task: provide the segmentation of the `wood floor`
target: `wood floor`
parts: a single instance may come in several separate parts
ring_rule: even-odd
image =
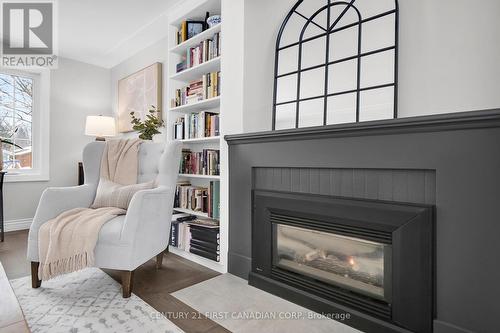
[[[221,326],[172,296],[171,293],[217,276],[220,274],[170,253],[165,255],[161,269],[156,269],[155,261],[151,260],[138,268],[135,272],[134,279],[134,293],[161,313],[185,332],[204,333],[230,332]],[[13,279],[30,275],[30,265],[26,258],[27,231],[6,233],[5,242],[0,244],[0,258],[9,279]],[[120,275],[118,271],[104,270],[104,271],[120,283]]]

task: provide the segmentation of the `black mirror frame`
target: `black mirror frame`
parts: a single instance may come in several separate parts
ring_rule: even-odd
[[[306,0],[299,0],[292,8],[285,18],[280,28],[277,38],[275,52],[272,130],[276,130],[276,108],[280,105],[296,103],[295,128],[299,128],[299,124],[300,102],[310,100],[324,98],[323,126],[327,125],[328,97],[346,94],[356,93],[356,122],[360,122],[360,93],[363,91],[393,87],[394,91],[393,118],[398,118],[398,61],[399,39],[399,9],[398,0],[394,0],[394,9],[380,13],[370,17],[364,18],[354,4],[357,0],[345,1],[326,0],[326,5],[318,9],[312,16],[308,18],[297,11],[298,7]],[[378,53],[386,52],[394,50],[394,81],[390,83],[380,85],[361,88],[361,58]],[[361,52],[362,34],[362,27],[364,23],[383,18],[390,15],[394,15],[395,19],[395,25],[394,29],[395,39],[394,45],[363,53]],[[356,80],[357,84],[356,89],[333,93],[329,93],[328,86],[328,66],[347,61],[353,60],[357,58],[357,76]],[[352,56],[333,61],[330,61],[329,50],[330,36],[335,33],[358,25],[358,41],[357,39],[358,50],[357,55]],[[325,67],[324,95],[305,98],[300,99],[301,74],[302,72],[323,67]],[[302,47],[303,43],[319,38],[326,36],[326,52],[325,63],[307,68],[302,68]],[[278,79],[290,75],[298,74],[297,81],[297,96],[294,100],[277,103]],[[306,20],[298,41],[284,46],[280,46],[282,35],[290,19],[295,13]],[[279,52],[294,46],[299,46],[298,59],[298,66],[296,71],[289,72],[282,74],[278,74],[279,60]],[[335,28],[336,25],[350,9],[356,11],[358,18],[358,22]],[[321,28],[325,32],[315,36],[304,39],[304,34],[307,28],[311,23]],[[327,10],[328,29],[325,29],[314,22],[313,19],[324,10]],[[346,7],[331,25],[331,12],[331,7],[341,5]]]

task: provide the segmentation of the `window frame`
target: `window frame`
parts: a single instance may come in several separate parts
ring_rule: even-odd
[[[14,69],[1,68],[0,72],[6,74],[29,78],[33,80],[33,99],[32,122],[32,169],[16,169],[11,171],[7,170],[4,179],[5,183],[14,182],[41,181],[49,181],[49,130],[50,120],[49,116],[50,102],[50,70],[45,68],[32,68],[20,70]]]

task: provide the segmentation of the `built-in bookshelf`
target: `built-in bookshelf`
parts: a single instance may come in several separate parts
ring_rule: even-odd
[[[220,107],[223,94],[221,86],[222,79],[221,66],[223,59],[223,54],[220,47],[223,33],[222,29],[223,23],[210,27],[178,44],[178,33],[184,21],[205,21],[207,11],[212,15],[221,15],[221,0],[190,0],[183,3],[182,10],[174,11],[169,20],[168,72],[167,77],[168,105],[166,121],[168,140],[180,141],[183,146],[183,158],[186,151],[190,151],[203,157],[203,162],[208,164],[197,173],[191,171],[179,173],[179,183],[200,192],[202,196],[208,193],[208,212],[206,207],[199,209],[199,205],[192,209],[184,203],[183,208],[175,207],[174,212],[194,215],[202,219],[214,220],[219,222],[220,243],[220,257],[218,262],[174,246],[170,246],[170,251],[175,254],[217,271],[222,272],[227,272],[227,221],[221,211],[223,207],[218,208],[217,214],[214,214],[213,198],[222,199],[220,193],[221,183],[226,181],[226,176],[218,170],[213,169],[213,157],[206,156],[207,152],[219,151],[217,157],[219,165],[226,162],[220,154],[223,134],[220,128],[219,120],[223,118]],[[180,120],[186,122],[186,126],[177,127]],[[190,118],[193,114],[200,116],[194,120]],[[182,165],[181,170],[186,171]],[[192,57],[197,57],[195,62]],[[198,126],[192,131],[193,126]]]

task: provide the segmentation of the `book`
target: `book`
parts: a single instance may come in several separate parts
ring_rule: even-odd
[[[187,21],[183,21],[181,24],[181,29],[180,27],[181,34],[181,38],[180,43],[181,43],[187,40]]]
[[[198,249],[199,248],[190,248],[189,251],[190,252],[197,255],[219,262],[220,260],[220,255],[211,253],[211,252],[206,251]]]
[[[187,69],[188,68],[187,63],[187,59],[184,59],[184,60],[176,65],[176,73],[182,72],[183,71]]]
[[[194,223],[190,223],[190,227],[191,226],[193,231],[198,231],[196,232],[204,233],[208,235],[215,235],[219,233],[219,226],[217,225],[205,225]]]
[[[213,195],[212,201],[211,204],[211,208],[209,216],[213,218],[218,219],[220,218],[220,182],[218,181],[214,181],[212,185],[212,190],[211,195]]]
[[[218,231],[214,233],[206,232],[202,230],[196,229],[192,229],[191,227],[190,232],[191,237],[197,240],[199,240],[216,244],[219,244],[220,240],[220,235]]]
[[[169,245],[176,247],[178,247],[179,243],[178,242],[179,224],[179,222],[172,222],[171,226],[170,237]]]
[[[212,251],[215,253],[219,254],[220,250],[220,246],[221,245],[210,242],[209,242],[202,240],[195,239],[191,239],[191,248],[197,248],[208,251]]]
[[[177,248],[184,250],[189,251],[190,246],[191,236],[190,228],[189,224],[183,223],[178,223],[177,225],[179,226],[178,230],[177,239]]]

